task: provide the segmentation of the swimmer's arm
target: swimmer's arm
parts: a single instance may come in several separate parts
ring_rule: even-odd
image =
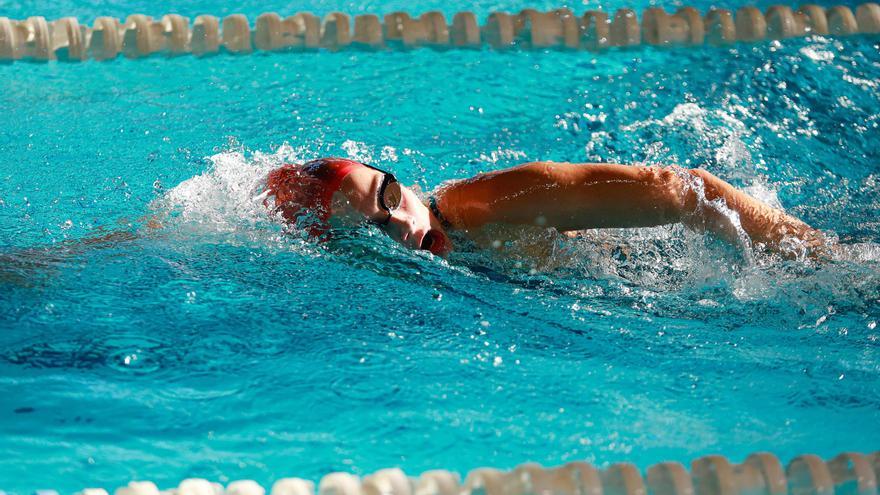
[[[479,175],[471,179],[453,184],[441,191],[439,206],[455,228],[473,229],[492,223],[548,226],[563,231],[613,227],[647,227],[681,222],[693,228],[706,229],[730,240],[737,237],[726,218],[707,208],[700,208],[695,190],[687,184],[699,178],[705,184],[706,200],[721,199],[739,215],[742,227],[754,242],[760,242],[777,249],[785,237],[791,236],[815,242],[822,235],[804,223],[751,197],[704,170],[688,170],[675,167],[641,167],[613,164],[583,164],[535,162],[504,170]]]
[[[116,245],[140,239],[144,233],[152,233],[164,228],[158,216],[154,215],[147,215],[139,218],[138,223],[147,229],[143,230],[122,230],[104,231],[102,230],[100,234],[78,239],[71,239],[62,241],[54,246],[57,251],[63,251],[69,254],[78,254],[93,249],[100,249],[117,246]],[[124,219],[120,219],[116,222],[122,225],[127,225],[128,221]]]
[[[70,239],[47,245],[24,248],[10,248],[0,247],[0,282],[7,283],[23,287],[29,287],[44,274],[64,265],[71,259],[91,251],[115,247],[138,239],[137,233],[128,231],[114,231],[80,239]]]
[[[798,240],[803,243],[802,247],[812,250],[812,254],[819,254],[828,247],[828,240],[822,232],[813,228],[804,222],[749,195],[705,170],[699,169],[686,170],[689,175],[701,179],[706,201],[720,200],[730,209],[737,213],[742,228],[753,242],[762,244],[775,251],[790,249],[784,245],[787,241]],[[729,220],[716,209],[699,205],[696,192],[693,187],[689,187],[683,214],[683,222],[692,228],[711,231],[729,240],[735,238],[736,234]]]
[[[0,265],[10,264],[15,265],[17,261],[23,266],[36,266],[42,261],[49,263],[57,262],[92,251],[114,247],[140,239],[144,233],[151,234],[163,227],[156,216],[148,216],[140,219],[147,230],[116,230],[106,231],[100,228],[98,233],[82,238],[66,239],[56,243],[33,247],[0,251]],[[124,224],[124,220],[119,221]]]

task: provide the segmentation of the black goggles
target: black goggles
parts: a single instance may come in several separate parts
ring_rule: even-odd
[[[371,223],[381,226],[387,225],[393,217],[393,212],[400,207],[402,200],[402,189],[400,184],[393,174],[367,164],[361,164],[366,167],[381,173],[383,175],[381,183],[377,191],[377,202],[380,208],[387,213],[387,217],[383,220],[379,221],[375,220],[370,220]]]

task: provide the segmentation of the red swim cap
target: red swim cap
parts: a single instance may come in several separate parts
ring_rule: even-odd
[[[267,179],[266,188],[270,196],[274,196],[275,206],[273,211],[279,212],[288,221],[295,222],[300,215],[310,212],[316,216],[320,223],[309,227],[309,233],[314,236],[319,236],[327,230],[327,222],[331,213],[331,203],[333,195],[341,186],[343,179],[356,168],[364,166],[360,163],[349,159],[331,157],[315,160],[302,164],[287,164],[270,172]]]

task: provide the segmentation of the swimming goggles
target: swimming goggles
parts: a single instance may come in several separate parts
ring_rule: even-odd
[[[366,167],[383,174],[382,181],[377,191],[377,202],[380,208],[387,213],[387,217],[383,221],[369,220],[370,223],[380,226],[384,226],[388,225],[393,216],[393,212],[400,207],[402,200],[402,189],[400,184],[393,174],[367,164],[361,164]]]

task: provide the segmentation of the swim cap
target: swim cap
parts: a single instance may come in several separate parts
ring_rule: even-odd
[[[364,166],[360,163],[352,160],[331,157],[319,159],[300,164],[287,164],[270,172],[265,186],[269,195],[274,196],[274,212],[279,212],[287,221],[294,222],[303,214],[313,213],[320,222],[308,227],[310,235],[321,236],[327,229],[327,223],[331,214],[331,202],[334,193],[340,189],[343,179],[356,168]]]

